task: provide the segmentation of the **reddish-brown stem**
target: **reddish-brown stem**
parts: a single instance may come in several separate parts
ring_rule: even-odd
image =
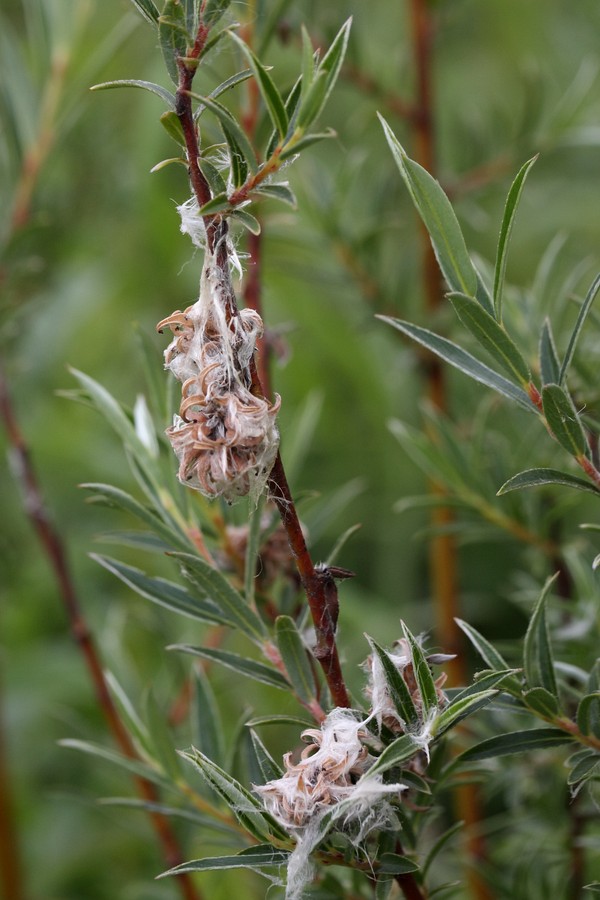
[[[289,487],[280,455],[278,454],[269,478],[269,488],[270,494],[277,507],[287,534],[290,546],[308,602],[316,633],[316,645],[314,653],[323,670],[334,704],[340,707],[350,707],[351,703],[342,673],[335,640],[336,627],[339,610],[337,587],[333,578],[327,569],[316,569],[310,556]]]
[[[452,535],[444,532],[455,518],[451,508],[438,504],[432,515],[433,528],[443,531],[432,539],[430,555],[430,574],[435,607],[437,640],[446,651],[457,655],[448,668],[450,684],[464,684],[466,680],[466,668],[460,651],[462,646],[461,636],[455,620],[459,613],[456,543]],[[414,152],[416,160],[431,173],[435,172],[435,141],[433,117],[432,55],[433,21],[427,0],[409,0],[411,34],[415,72],[415,110],[411,118],[414,141]],[[477,829],[480,818],[479,799],[476,787],[467,785],[457,791],[456,800],[460,817],[465,820],[467,827],[467,844],[471,861],[481,860],[485,854],[485,847]],[[433,316],[444,300],[439,271],[431,243],[425,227],[421,224],[422,272],[426,309]],[[429,357],[426,366],[428,393],[433,406],[443,413],[448,409],[444,366],[439,359]],[[473,896],[480,900],[489,900],[490,896],[488,889],[473,867],[469,868],[469,882]],[[443,498],[445,489],[435,482],[430,485],[431,493]]]
[[[351,704],[341,669],[335,638],[338,610],[337,587],[330,571],[316,569],[309,553],[279,453],[269,477],[268,485],[271,496],[279,511],[307,598],[316,633],[315,654],[323,670],[334,705],[349,708]],[[197,163],[199,152],[197,132],[193,118],[191,88],[196,69],[179,60],[180,81],[177,93],[176,110],[184,131],[191,185],[197,201],[200,207],[210,199],[210,189]],[[222,274],[227,306],[227,315],[230,319],[238,314],[237,303],[228,275],[229,266],[226,239],[227,223],[218,216],[206,216],[204,220],[207,233],[207,245],[209,253],[214,254],[217,268]],[[251,389],[257,396],[266,396],[258,374],[256,362],[253,358],[250,365]]]
[[[25,889],[16,829],[14,812],[11,793],[11,780],[8,761],[8,752],[4,737],[1,699],[2,695],[0,690],[0,894],[8,900],[25,900]]]
[[[43,548],[54,575],[70,626],[73,637],[81,652],[93,684],[97,700],[117,744],[124,755],[131,759],[140,759],[131,739],[120,718],[109,689],[98,652],[84,617],[75,585],[70,572],[65,548],[61,538],[51,522],[25,440],[14,413],[4,373],[0,369],[0,417],[4,424],[12,454],[14,466],[23,491],[25,511]],[[148,812],[161,845],[165,860],[170,868],[184,861],[174,833],[168,820],[156,812]],[[188,874],[176,878],[182,895],[187,900],[203,900]],[[136,777],[135,781],[141,797],[149,803],[156,803],[159,799],[155,786],[144,778]]]

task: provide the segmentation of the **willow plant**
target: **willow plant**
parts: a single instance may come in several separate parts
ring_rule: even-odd
[[[223,850],[170,868],[166,876],[243,868],[266,877],[268,896],[328,898],[461,895],[461,887],[439,879],[438,857],[461,823],[434,824],[448,791],[478,774],[481,761],[519,753],[533,754],[564,746],[568,753],[566,778],[574,794],[595,786],[600,768],[600,672],[597,662],[584,674],[555,662],[547,616],[556,578],[550,577],[540,590],[518,660],[508,660],[468,622],[458,622],[481,659],[473,684],[445,690],[443,668],[452,657],[432,649],[403,622],[387,648],[366,635],[363,691],[350,693],[337,648],[338,583],[354,574],[333,564],[314,564],[285,473],[285,446],[280,454],[277,414],[286,397],[268,396],[258,376],[254,350],[266,327],[258,309],[240,309],[233,279],[242,269],[232,229],[261,230],[253,207],[264,199],[296,206],[285,176],[287,166],[333,132],[317,129],[343,65],[352,23],[343,23],[329,47],[316,49],[306,29],[299,36],[301,64],[297,77],[282,89],[265,56],[275,17],[267,15],[253,43],[231,18],[228,0],[168,0],[160,9],[153,0],[132,0],[157,37],[172,87],[133,79],[100,84],[95,89],[138,88],[156,94],[166,107],[160,121],[180,148],[177,156],[156,165],[183,164],[191,193],[179,205],[181,229],[204,254],[197,301],[184,310],[166,311],[157,329],[171,332],[164,365],[182,387],[165,439],[149,410],[158,404],[139,400],[131,414],[94,380],[75,371],[83,397],[97,407],[122,440],[143,499],[108,484],[87,484],[94,501],[123,509],[145,527],[126,540],[141,550],[165,552],[182,577],[174,582],[106,556],[95,556],[100,564],[144,598],[207,626],[204,644],[180,643],[168,648],[195,658],[194,688],[200,725],[196,746],[175,750],[171,729],[152,703],[143,722],[117,682],[112,683],[140,756],[135,760],[77,740],[65,744],[107,758],[155,783],[171,797],[169,804],[141,803],[154,812],[193,817],[207,842],[219,840]],[[502,492],[554,483],[600,495],[595,422],[580,411],[566,384],[580,334],[600,283],[594,280],[561,360],[549,321],[543,325],[536,374],[503,323],[503,290],[509,241],[520,194],[533,160],[520,170],[508,196],[491,284],[473,265],[450,203],[438,183],[406,154],[384,121],[386,139],[430,236],[454,308],[465,327],[503,372],[481,361],[467,349],[420,326],[387,317],[389,324],[542,422],[539,430],[557,442],[584,474],[539,467],[518,473],[500,488]],[[298,715],[266,710],[246,721],[238,739],[246,750],[248,782],[234,776],[224,746],[222,719],[205,669],[224,665],[235,686],[242,677],[277,688],[296,699]],[[292,724],[305,749],[291,747],[280,762],[262,737],[262,727]],[[259,96],[262,117],[252,134],[230,100],[248,82]],[[465,747],[464,718],[488,706],[494,733]],[[232,74],[214,87],[205,61],[216,48],[231,59]],[[229,511],[236,502],[247,505],[248,524],[236,524]],[[231,634],[236,651],[222,646]]]

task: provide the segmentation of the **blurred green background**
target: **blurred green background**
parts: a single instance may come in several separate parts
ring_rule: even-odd
[[[79,482],[107,482],[134,491],[121,445],[97,415],[59,395],[74,386],[66,365],[82,369],[107,386],[127,406],[146,388],[138,332],[154,343],[159,370],[166,339],[154,335],[155,322],[196,299],[201,260],[180,230],[175,206],[189,197],[184,168],[173,166],[151,175],[151,166],[177,152],[158,122],[159,100],[138,90],[89,94],[94,82],[131,77],[167,83],[153,34],[125,0],[4,0],[0,5],[0,186],[3,212],[0,311],[1,355],[15,407],[54,521],[65,539],[78,590],[107,667],[116,672],[136,702],[150,684],[167,707],[187,664],[164,654],[165,640],[198,640],[187,620],[172,622],[87,559],[99,533],[126,526],[113,511],[87,507]],[[374,114],[381,110],[409,150],[412,134],[396,112],[398,99],[410,99],[415,84],[406,5],[386,0],[297,1],[288,5],[267,58],[278,84],[290,84],[299,65],[298,28],[304,21],[317,43],[329,41],[349,14],[355,16],[347,65],[321,122],[336,129],[337,138],[311,149],[285,173],[300,199],[298,211],[264,206],[264,312],[268,327],[279,332],[288,358],[274,367],[273,384],[282,397],[282,455],[306,404],[322,406],[302,467],[292,481],[317,559],[325,558],[344,529],[361,524],[337,560],[359,576],[342,590],[340,645],[352,684],[361,683],[353,665],[366,655],[363,630],[389,642],[403,616],[415,632],[432,627],[427,570],[428,514],[424,510],[393,511],[396,500],[425,491],[425,479],[387,428],[391,416],[420,427],[423,389],[417,354],[375,316],[379,311],[436,327],[451,327],[444,311],[435,324],[424,315],[416,219]],[[600,165],[599,4],[594,0],[454,0],[431,3],[437,22],[434,46],[435,123],[438,176],[453,198],[469,244],[485,267],[492,263],[506,191],[522,162],[539,152],[519,210],[509,266],[511,317],[533,354],[541,320],[548,313],[572,322],[569,292],[584,291],[598,265]],[[28,898],[39,900],[167,900],[178,895],[173,883],[152,881],[164,865],[143,814],[96,805],[98,797],[129,793],[126,775],[56,744],[63,736],[110,742],[77,650],[71,638],[52,574],[28,522],[1,430],[0,606],[2,723]],[[458,536],[461,609],[465,618],[501,638],[521,633],[525,620],[518,602],[525,575],[544,577],[546,562],[468,513]],[[478,388],[455,374],[449,376],[450,414],[468,444],[473,424],[486,418],[491,432],[473,462],[493,502],[537,522],[541,500],[493,500],[495,489],[517,469],[554,460],[544,436],[519,413],[509,417]],[[10,234],[10,215],[28,146],[39,147],[42,103],[57,58],[67,63],[47,155],[36,183],[27,226]],[[594,515],[588,501],[561,494],[551,500],[567,535]],[[225,674],[216,671],[216,693],[233,724],[244,711]],[[232,70],[225,45],[206,65],[204,86],[210,90]],[[226,895],[229,879],[207,875],[202,883],[209,899]],[[204,853],[188,828],[184,840],[190,856]],[[258,713],[273,700],[260,692],[248,699]],[[588,360],[593,375],[598,354],[590,340]],[[246,882],[247,896],[262,896],[263,887]],[[274,754],[286,749],[285,736],[274,739]],[[238,18],[247,16],[246,5],[233,3]],[[584,557],[595,551],[577,535]]]

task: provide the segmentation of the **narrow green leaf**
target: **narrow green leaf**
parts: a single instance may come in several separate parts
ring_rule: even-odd
[[[137,435],[133,424],[114,397],[98,382],[79,370],[70,367],[70,372],[77,380],[93,404],[120,438],[126,448],[130,449],[139,461],[143,460],[146,466],[152,468],[153,462],[144,444]]]
[[[235,628],[235,622],[228,618],[216,604],[210,599],[200,599],[192,595],[179,585],[161,578],[150,577],[140,570],[114,559],[96,554],[91,554],[91,558],[117,577],[140,595],[165,608],[197,620],[214,624],[224,624]]]
[[[222,104],[211,96],[202,96],[190,91],[190,96],[194,99],[198,101],[218,118],[224,131],[226,138],[230,136],[246,164],[254,173],[257,168],[256,156],[247,136],[241,126],[229,110]]]
[[[394,875],[410,873],[419,871],[419,866],[413,861],[407,857],[390,852],[382,854],[378,861],[377,872],[383,874],[390,874]]]
[[[223,798],[239,822],[259,841],[269,841],[271,835],[280,838],[287,839],[289,835],[264,810],[261,803],[235,779],[203,754],[193,747],[190,751],[182,752],[181,756],[191,762],[204,778],[209,785]]]
[[[526,386],[531,381],[531,374],[528,366],[517,347],[502,326],[473,298],[460,293],[450,293],[449,297],[461,321],[494,359],[511,375],[514,380],[522,386]]]
[[[164,710],[160,709],[152,690],[146,691],[144,707],[145,717],[152,748],[152,753],[166,773],[176,782],[180,776],[181,772],[180,758],[176,752],[174,744],[174,739],[167,724],[167,716]]]
[[[409,690],[403,678],[386,651],[367,635],[365,635],[374,653],[382,666],[390,696],[402,722],[409,731],[420,723],[419,716]]]
[[[598,691],[587,695],[580,701],[577,712],[577,724],[581,732],[585,735],[593,736],[600,739],[600,693]]]
[[[161,115],[159,121],[171,139],[175,141],[180,147],[185,148],[186,144],[182,126],[178,116],[172,111],[167,111]],[[188,166],[187,161],[184,161],[185,165]],[[153,168],[153,172],[157,167]]]
[[[277,617],[275,624],[275,637],[278,649],[288,675],[289,680],[297,696],[306,703],[311,703],[315,697],[315,679],[308,659],[307,652],[294,620],[288,616],[282,615]]]
[[[289,852],[278,850],[268,843],[252,848],[254,852],[250,854],[240,853],[232,856],[210,857],[189,861],[160,874],[158,878],[192,872],[219,870],[238,868],[260,869],[275,866],[279,867],[287,864],[289,857]]]
[[[209,759],[223,759],[224,753],[224,745],[223,724],[220,709],[209,679],[202,666],[198,666],[194,673],[194,703],[192,709],[195,739],[194,743]]]
[[[302,53],[301,96],[304,98],[311,86],[314,79],[316,62],[315,53],[313,45],[309,34],[305,26],[301,24]]]
[[[180,561],[186,570],[197,580],[201,587],[206,593],[222,611],[229,621],[233,623],[251,638],[257,641],[262,645],[262,641],[266,634],[265,626],[252,609],[246,605],[242,597],[219,571],[198,556],[186,553],[175,552],[170,555]]]
[[[558,381],[558,385],[563,385],[569,368],[573,358],[578,339],[593,302],[600,288],[600,273],[594,280],[581,307],[578,317],[565,354]]]
[[[176,109],[175,95],[163,87],[157,84],[142,80],[128,79],[101,83],[94,85],[89,90],[96,91],[127,87],[143,89],[159,96],[166,104],[169,109],[173,111]]]
[[[382,773],[411,759],[420,750],[420,744],[416,742],[412,735],[406,734],[398,738],[386,747],[371,768],[369,769],[368,776]]]
[[[469,257],[462,232],[449,200],[439,184],[425,169],[409,158],[384,118],[378,114],[390,149],[415,205],[428,231],[440,267],[450,289],[474,297],[477,292],[477,274]],[[493,313],[493,308],[487,308],[488,313]]]
[[[248,61],[256,79],[262,97],[274,127],[282,140],[286,136],[288,125],[288,118],[283,99],[276,87],[269,73],[245,42],[234,32],[230,32],[230,37],[239,47]]]
[[[554,436],[564,449],[576,458],[588,455],[589,449],[583,428],[572,400],[568,393],[557,384],[549,384],[542,387],[542,396],[543,410],[549,427]]]
[[[584,890],[588,890],[592,892],[600,893],[600,881],[595,881],[593,882],[588,884],[583,887]]]
[[[427,872],[443,847],[449,842],[454,835],[464,828],[464,821],[459,821],[455,823],[438,838],[430,849],[422,866],[422,870],[423,878],[425,878]]]
[[[528,708],[539,715],[552,719],[554,719],[558,716],[560,711],[557,697],[555,696],[546,689],[542,687],[535,687],[531,689],[523,692],[523,700],[526,704]]]
[[[198,165],[206,179],[213,195],[226,195],[227,187],[226,183],[218,169],[214,166],[210,160],[200,157],[198,160]]]
[[[182,4],[183,4],[185,24],[188,34],[195,35],[197,31],[199,10],[201,0],[181,0]]]
[[[432,673],[429,665],[421,648],[410,631],[403,622],[401,623],[404,636],[408,642],[410,647],[414,672],[422,702],[422,714],[423,718],[427,718],[429,712],[438,709],[438,700],[436,688]]]
[[[224,192],[213,197],[199,209],[199,215],[207,215],[220,212],[229,208],[230,206],[229,199],[226,192]]]
[[[263,783],[278,779],[283,776],[283,770],[275,761],[254,729],[250,729],[250,735],[257,763],[262,775]]]
[[[542,687],[554,697],[558,697],[558,691],[546,615],[546,602],[551,589],[557,577],[556,574],[546,581],[534,608],[524,640],[523,667],[526,682],[529,688]]]
[[[220,84],[208,94],[209,98],[214,99],[239,84],[249,79],[252,75],[251,69],[245,69],[231,76]],[[197,121],[206,108],[203,104],[200,104],[194,112],[194,117]]]
[[[322,140],[337,137],[337,133],[332,129],[328,129],[324,132],[309,134],[303,137],[294,140],[286,144],[279,157],[279,161],[283,162],[300,153],[308,147]]]
[[[342,67],[347,48],[352,20],[350,17],[343,25],[326,53],[318,65],[313,81],[301,102],[297,120],[297,127],[303,131],[316,121],[323,109],[334,87]]]
[[[455,621],[471,642],[486,664],[494,671],[505,671],[509,668],[504,659],[492,645],[474,628],[466,622],[457,617]]]
[[[428,349],[436,355],[468,376],[516,402],[523,408],[531,412],[537,412],[526,392],[481,362],[456,344],[426,329],[398,319],[379,315],[378,318],[394,327]]]
[[[560,365],[556,348],[550,320],[546,318],[543,325],[540,340],[539,357],[540,355],[540,370],[543,385],[553,383],[559,383],[559,379]]]
[[[212,28],[228,9],[231,3],[231,0],[207,0],[204,9],[202,17],[204,23],[208,26]]]
[[[244,184],[247,178],[249,169],[247,161],[236,139],[235,133],[227,126],[222,124],[223,131],[229,152],[230,162],[231,179],[234,187],[238,188]]]
[[[570,771],[567,778],[567,784],[574,785],[587,781],[591,778],[597,778],[600,773],[600,754],[592,750],[582,754],[577,762]]]
[[[108,685],[112,694],[116,700],[120,714],[127,728],[131,735],[145,751],[149,749],[149,735],[146,727],[142,722],[133,704],[114,674],[110,671],[106,671],[105,676]]]
[[[522,166],[512,184],[508,194],[499,236],[494,275],[493,299],[497,322],[502,322],[502,298],[509,245],[511,234],[518,205],[526,178],[531,168],[538,158],[537,155]]]
[[[582,478],[558,470],[547,468],[534,468],[518,473],[502,485],[496,494],[501,495],[514,490],[535,487],[548,484],[557,484],[592,493],[598,495],[600,491],[596,486]]]
[[[73,739],[65,739],[58,742],[60,746],[86,753],[114,764],[139,777],[143,778],[167,789],[173,789],[172,780],[149,764],[137,759],[133,759],[113,750],[91,742]]]
[[[175,644],[167,646],[167,650],[174,650],[219,663],[236,672],[267,685],[283,690],[290,691],[290,685],[286,679],[273,667],[237,654],[217,648],[212,648],[182,644]]]
[[[167,0],[162,13],[158,19],[159,31],[159,41],[166,68],[174,84],[178,86],[179,78],[179,73],[177,65],[177,59],[186,56],[188,41],[188,37],[184,11],[178,0]]]
[[[252,195],[263,196],[267,198],[278,200],[285,203],[295,209],[297,208],[297,200],[292,190],[285,184],[263,184],[252,192]]]
[[[264,500],[262,496],[255,507],[250,514],[244,566],[244,594],[246,602],[253,607],[255,595],[255,587],[257,575],[257,565],[261,541],[263,512],[264,508]]]
[[[153,25],[157,25],[159,19],[160,13],[153,0],[132,0],[132,2],[137,9],[148,22]]]
[[[499,692],[494,689],[487,689],[451,702],[436,718],[431,727],[432,734],[437,738],[468,716],[487,705]]]
[[[230,834],[230,830],[227,826],[211,817],[202,814],[191,808],[169,806],[163,803],[152,802],[130,797],[102,797],[97,801],[100,805],[120,807],[148,812],[158,813],[163,816],[172,817],[183,819],[205,828]]]
[[[499,671],[487,671],[484,673],[477,673],[473,683],[456,694],[452,698],[452,705],[457,702],[472,696],[477,693],[495,688],[499,691],[505,690],[520,693],[520,686],[518,680],[513,676],[520,670],[516,669],[507,669]]]
[[[535,750],[550,748],[574,742],[572,736],[556,728],[539,728],[498,735],[487,739],[464,752],[457,758],[457,762],[468,762]]]
[[[237,209],[230,214],[230,218],[238,221],[251,233],[255,235],[259,235],[261,231],[261,225],[257,218],[244,209]]]
[[[313,727],[315,723],[302,717],[284,714],[274,714],[272,715],[267,715],[254,717],[246,723],[246,727],[257,727],[267,725],[274,725],[278,726],[285,725],[289,725],[298,726],[304,729]]]

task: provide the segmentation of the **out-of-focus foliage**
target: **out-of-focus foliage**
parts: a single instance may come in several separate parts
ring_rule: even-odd
[[[339,635],[351,687],[360,692],[365,629],[382,645],[400,634],[400,616],[416,631],[432,629],[432,612],[426,573],[429,531],[424,471],[445,483],[457,508],[462,617],[490,638],[496,637],[509,666],[523,665],[512,639],[521,636],[543,583],[561,558],[568,568],[549,620],[563,662],[566,691],[581,687],[581,673],[597,655],[598,589],[591,567],[598,535],[577,526],[597,520],[597,498],[558,487],[496,497],[496,491],[513,473],[533,467],[563,467],[562,450],[553,447],[533,416],[511,410],[460,375],[450,375],[450,421],[426,410],[430,440],[423,437],[419,356],[374,315],[380,313],[465,338],[447,306],[430,322],[422,311],[416,219],[376,117],[380,111],[411,154],[411,134],[402,113],[414,89],[408,5],[381,1],[232,4],[232,18],[245,23],[256,13],[280,8],[265,57],[276,84],[291,87],[301,59],[300,25],[305,22],[316,44],[328,46],[347,16],[355,16],[346,61],[325,118],[338,137],[309,149],[288,172],[298,210],[264,201],[264,317],[282,353],[272,379],[282,398],[282,453],[298,460],[289,473],[316,558],[326,559],[345,529],[360,522],[336,561],[359,573],[343,590]],[[132,521],[98,505],[90,512],[78,482],[110,483],[137,493],[120,441],[97,415],[59,395],[74,386],[65,364],[80,368],[108,387],[127,408],[148,388],[148,365],[160,374],[163,341],[154,337],[155,321],[195,300],[201,262],[180,232],[175,206],[189,196],[185,169],[172,165],[150,175],[150,168],[178,150],[159,123],[160,100],[140,91],[88,94],[92,83],[136,77],[170,86],[151,31],[124,0],[22,0],[0,12],[0,186],[3,211],[0,298],[1,355],[20,420],[55,521],[66,539],[78,587],[105,662],[148,722],[154,704],[177,719],[174,702],[191,667],[188,656],[165,652],[164,645],[201,643],[201,626],[146,602],[86,557],[91,549],[112,557],[114,548],[94,543],[99,532],[131,529]],[[600,105],[597,47],[600,19],[597,2],[437,0],[434,44],[437,174],[450,197],[481,271],[492,272],[505,196],[522,163],[540,153],[522,194],[513,233],[503,303],[507,321],[530,365],[536,366],[538,332],[549,315],[561,356],[598,263],[600,239],[596,192]],[[151,881],[164,867],[143,812],[96,805],[96,798],[129,793],[128,777],[88,756],[55,745],[63,737],[106,743],[105,730],[57,598],[57,589],[24,516],[16,476],[1,463],[0,596],[2,718],[28,892],[47,898],[170,898],[178,895],[172,881]],[[561,752],[536,752],[516,769],[513,756],[497,760],[484,788],[488,832],[497,838],[489,865],[499,897],[563,897],[574,847],[594,843],[583,814],[569,812]],[[245,680],[243,697],[232,691],[226,668],[212,666],[210,695],[225,724],[225,748],[204,732],[206,751],[247,784],[254,776],[242,747],[233,759],[240,722],[278,702],[282,713],[299,714],[274,688]],[[580,340],[569,383],[597,420],[597,316],[592,312]],[[194,89],[207,94],[229,75],[230,45],[214,51]],[[235,872],[202,875],[204,895],[219,900],[241,884]],[[503,728],[511,711],[500,707],[472,727],[482,742]],[[269,751],[276,760],[297,741],[298,726],[272,730]],[[223,850],[197,844],[194,824],[180,823],[189,858]],[[119,554],[133,567],[147,568],[147,554],[134,544]],[[264,882],[244,874],[244,897],[264,896]],[[183,748],[199,738],[186,726],[176,729],[174,742]],[[153,573],[173,579],[173,564],[153,555]],[[586,881],[599,879],[597,848],[590,853]],[[166,426],[171,414],[164,399],[156,417]],[[532,848],[526,872],[520,848],[526,838]],[[551,847],[544,825],[557,822]],[[456,875],[445,863],[439,878]]]

